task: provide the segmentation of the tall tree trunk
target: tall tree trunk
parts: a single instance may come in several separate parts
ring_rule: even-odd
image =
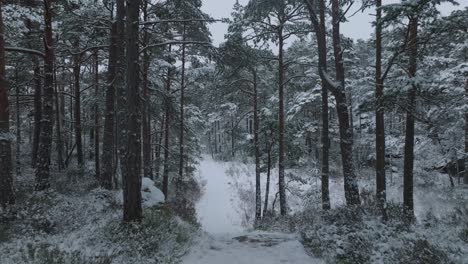
[[[321,186],[322,208],[326,210],[330,209],[329,182],[329,117],[328,94],[328,89],[326,81],[322,80],[321,99],[321,120],[322,124],[321,143]],[[320,21],[316,33],[317,42],[319,53],[319,65],[325,72],[327,69],[327,59],[326,42],[325,9],[326,9],[324,0],[320,0],[319,5],[319,17]]]
[[[321,72],[323,71],[327,72],[327,54],[326,43],[325,10],[326,9],[325,0],[319,0],[318,5],[318,12],[316,12],[316,7],[312,1],[308,0],[303,0],[306,4],[316,37],[319,60],[319,74],[321,77],[322,84],[321,95],[321,122],[322,124],[320,145],[321,149],[321,185],[322,207],[325,210],[330,209],[329,184],[329,118],[328,95],[328,84]]]
[[[382,0],[376,0],[376,37],[375,41],[376,51],[375,91],[376,103],[376,176],[376,192],[378,207],[380,208],[383,218],[386,219],[386,186],[385,163],[385,129],[384,116],[383,93],[384,84],[382,78],[382,26],[381,22],[382,12],[381,8],[382,4]]]
[[[94,75],[95,97],[96,102],[94,106],[94,147],[95,169],[95,175],[96,179],[100,180],[100,117],[99,106],[97,100],[99,97],[99,62],[98,51],[96,50],[94,54]]]
[[[127,6],[126,13],[127,17],[126,22],[126,78],[128,101],[127,107],[129,115],[127,121],[128,138],[125,155],[123,177],[124,218],[124,222],[128,222],[141,221],[142,217],[141,176],[141,117],[139,85],[139,32],[139,14],[140,0],[127,1]]]
[[[148,72],[150,64],[150,57],[146,48],[143,54],[143,58],[142,65],[143,63],[142,78],[143,98],[144,98],[142,110],[143,136],[143,162],[144,176],[151,178],[153,177],[151,162],[151,132],[149,107],[150,103],[149,89],[148,78]],[[149,32],[145,26],[143,34],[143,46],[148,45],[149,41]],[[143,15],[144,21],[148,21],[148,15],[147,11],[148,5],[148,0],[144,0]]]
[[[404,211],[405,219],[410,223],[414,218],[413,186],[414,147],[414,141],[415,121],[414,116],[416,109],[416,92],[417,86],[415,81],[417,70],[418,42],[418,15],[413,15],[409,21],[409,39],[408,44],[409,66],[408,70],[411,86],[408,96],[408,103],[406,117],[405,145],[404,150],[404,184],[403,189]]]
[[[285,176],[285,155],[284,132],[285,128],[284,111],[284,71],[284,46],[283,29],[281,26],[278,30],[279,41],[278,50],[279,48],[278,60],[279,58],[278,73],[279,101],[278,126],[279,162],[278,166],[279,170],[279,187],[280,209],[280,214],[284,217],[287,213],[286,195]]]
[[[54,88],[53,84],[54,78],[54,47],[53,38],[51,0],[44,0],[44,21],[45,27],[44,32],[45,36],[44,41],[45,48],[44,69],[44,86],[43,109],[43,114],[41,122],[41,130],[39,140],[38,158],[36,166],[36,184],[35,188],[39,191],[47,189],[50,185],[49,180],[50,174],[50,170],[49,166],[50,160],[52,141],[52,134],[53,126],[52,121],[54,117],[53,107],[54,99]]]
[[[16,175],[19,176],[21,175],[21,143],[22,139],[21,136],[20,105],[19,98],[20,94],[18,72],[18,67],[16,67],[15,70],[15,74],[16,90],[15,88],[16,96],[16,156]]]
[[[185,124],[184,117],[185,95],[185,75],[186,53],[186,45],[182,43],[182,54],[181,77],[180,100],[180,122],[179,127],[180,125],[179,132],[179,173],[178,182],[183,182],[184,162],[184,128]],[[186,39],[186,25],[184,22],[183,31],[183,41],[187,40]],[[181,191],[179,187],[181,187],[179,183],[177,185],[177,191]],[[180,192],[175,195],[179,196]]]
[[[75,132],[75,138],[77,153],[77,158],[78,166],[82,166],[84,162],[83,153],[82,138],[81,115],[81,101],[80,82],[81,60],[81,55],[78,54],[73,57],[74,63],[73,69],[74,83],[74,110]],[[77,37],[74,43],[75,48],[79,53],[79,37]]]
[[[468,155],[468,112],[466,113],[465,114],[465,145],[464,149],[465,153],[465,159],[464,157],[465,163],[465,169],[464,180],[464,184],[468,184],[468,166],[467,162],[468,158],[466,155]],[[468,99],[468,77],[465,82],[465,95]]]
[[[57,79],[57,75],[56,68],[54,68],[54,72],[55,88],[54,92],[55,98],[55,110],[56,132],[56,140],[57,158],[57,162],[59,171],[63,170],[64,169],[63,148],[62,128],[62,124],[59,99],[59,91]]]
[[[255,176],[256,192],[256,209],[255,218],[257,225],[261,219],[261,189],[260,158],[259,127],[258,104],[258,95],[257,78],[257,74],[256,70],[253,70],[253,100],[254,122],[254,136],[255,158],[255,172],[256,178]]]
[[[348,108],[348,104],[346,99],[345,88],[344,64],[342,55],[340,29],[340,25],[341,19],[339,1],[337,0],[332,0],[332,16],[333,46],[335,61],[336,79],[341,85],[340,89],[334,90],[334,96],[336,101],[336,105],[339,123],[340,143],[341,154],[343,167],[345,196],[347,205],[360,205],[359,189],[356,174],[355,176],[354,169],[352,147],[353,143],[352,132],[350,125]]]
[[[126,129],[121,129],[127,127],[127,120],[128,116],[126,111],[127,107],[127,90],[125,86],[125,35],[125,0],[116,0],[117,45],[117,51],[116,74],[114,82],[115,90],[116,88],[117,102],[116,120],[117,126],[115,127],[116,133],[116,149],[117,153],[116,158],[117,159],[116,164],[119,163],[122,172],[124,170],[125,148],[126,150],[128,135]]]
[[[101,187],[108,189],[112,189],[116,187],[116,182],[114,182],[115,156],[114,158],[115,140],[115,129],[114,125],[115,107],[115,86],[117,66],[117,40],[118,36],[117,31],[117,22],[113,22],[111,30],[110,41],[108,69],[105,111],[105,116],[103,138],[102,167],[100,182]]]
[[[5,53],[4,30],[2,12],[2,1],[0,1],[0,205],[4,208],[9,205],[14,204],[15,198],[13,184],[11,148],[11,140],[9,122],[8,84],[6,79],[5,62]]]
[[[166,93],[164,99],[165,111],[164,130],[163,128],[164,134],[164,154],[163,177],[163,192],[165,196],[166,201],[168,201],[169,197],[169,153],[170,137],[171,115],[171,100],[170,102],[171,94],[171,86],[172,70],[168,68],[168,73],[166,83]]]
[[[38,148],[39,144],[39,138],[41,129],[42,109],[42,96],[41,77],[41,73],[39,63],[36,57],[34,55],[32,59],[34,67],[34,74],[33,72],[34,80],[34,131],[33,135],[32,154],[32,167],[36,166]]]

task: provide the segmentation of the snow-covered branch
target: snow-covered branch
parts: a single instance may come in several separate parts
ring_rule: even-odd
[[[43,52],[31,49],[24,48],[12,47],[5,47],[5,51],[14,52],[29,54],[42,57],[43,59],[45,56],[45,54]]]

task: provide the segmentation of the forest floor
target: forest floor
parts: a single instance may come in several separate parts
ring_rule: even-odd
[[[238,200],[236,190],[232,185],[233,179],[227,172],[230,163],[215,161],[210,157],[205,155],[201,161],[198,172],[205,183],[204,194],[197,206],[198,217],[203,229],[208,233],[204,233],[194,241],[194,245],[188,255],[183,258],[183,264],[247,264],[254,263],[258,264],[303,263],[321,263],[323,262],[308,255],[296,234],[289,234],[277,232],[268,232],[244,230],[242,226],[242,211],[238,209]]]
[[[429,171],[418,168],[415,183],[415,208],[416,222],[408,228],[400,219],[402,182],[400,173],[391,174],[388,186],[388,208],[389,220],[383,224],[374,206],[372,169],[362,170],[360,174],[360,183],[363,207],[358,213],[347,209],[345,205],[342,178],[334,177],[330,178],[330,195],[332,199],[332,210],[324,212],[320,208],[320,182],[313,168],[302,168],[286,171],[288,179],[288,204],[291,213],[290,217],[283,218],[275,216],[274,212],[262,222],[261,231],[253,231],[245,227],[251,227],[255,210],[255,181],[253,164],[250,160],[222,162],[205,155],[201,161],[198,169],[199,179],[204,180],[204,194],[197,205],[198,217],[204,231],[194,241],[188,254],[182,258],[183,264],[239,263],[388,263],[465,263],[468,256],[468,225],[466,221],[468,213],[468,189],[463,184],[450,187],[448,175],[433,171]],[[277,169],[271,173],[270,204],[274,201],[277,190]],[[265,175],[262,174],[262,198],[265,194]]]

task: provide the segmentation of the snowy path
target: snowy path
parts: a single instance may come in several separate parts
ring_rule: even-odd
[[[314,264],[323,262],[308,256],[302,245],[294,234],[289,234],[262,232],[245,232],[239,223],[241,219],[238,213],[234,208],[236,198],[229,184],[230,178],[225,172],[225,163],[215,161],[205,155],[199,166],[200,177],[206,181],[205,192],[197,207],[198,212],[202,226],[209,234],[199,236],[190,252],[183,260],[183,264],[282,264],[286,263],[295,264]]]

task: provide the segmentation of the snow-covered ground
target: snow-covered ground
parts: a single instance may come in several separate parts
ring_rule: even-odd
[[[226,167],[225,163],[214,161],[210,156],[204,155],[198,169],[200,176],[206,183],[205,192],[201,199],[197,205],[197,211],[200,223],[206,231],[213,234],[232,233],[237,233],[242,231],[240,214],[235,208],[236,195],[230,185],[232,179],[225,173]]]
[[[228,264],[272,264],[289,263],[293,264],[312,263],[322,263],[321,261],[308,255],[295,234],[290,234],[250,231],[243,230],[241,223],[241,212],[237,208],[239,201],[237,192],[232,186],[233,178],[225,172],[232,166],[232,162],[221,162],[215,161],[210,157],[205,155],[200,163],[199,169],[200,177],[206,181],[205,192],[197,207],[199,219],[204,230],[209,232],[201,234],[194,244],[190,252],[183,260],[183,264],[217,264],[221,263]]]
[[[290,234],[259,232],[250,232],[236,235],[224,235],[202,236],[197,240],[189,255],[184,259],[183,264],[282,264],[286,263],[297,264],[306,264],[324,263],[320,260],[312,257],[307,254],[303,246],[297,239],[295,235]]]

